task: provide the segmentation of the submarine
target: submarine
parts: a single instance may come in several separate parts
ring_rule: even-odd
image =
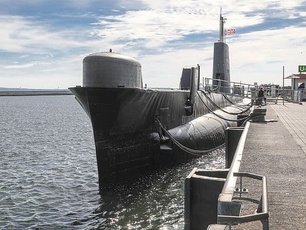
[[[83,86],[69,88],[91,120],[93,130],[95,145],[100,187],[109,183],[154,169],[187,161],[193,158],[201,156],[223,145],[225,137],[225,128],[232,126],[237,126],[237,115],[248,110],[242,111],[241,107],[233,106],[243,102],[241,97],[208,91],[200,88],[200,65],[189,68],[183,68],[180,83],[179,89],[150,89],[143,86],[141,63],[134,58],[110,51],[90,54],[83,59]],[[229,51],[228,46],[220,35],[220,40],[214,44],[214,58],[213,77],[214,81],[223,80],[230,81],[229,70]],[[224,35],[223,24],[223,18],[220,14],[220,34]],[[221,89],[224,93],[228,92],[227,85],[223,84]]]

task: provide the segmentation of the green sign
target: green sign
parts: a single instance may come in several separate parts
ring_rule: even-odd
[[[306,65],[299,65],[298,68],[298,72],[306,72]]]

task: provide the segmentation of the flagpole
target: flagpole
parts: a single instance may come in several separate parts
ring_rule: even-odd
[[[224,41],[224,19],[222,15],[222,8],[220,8],[220,17],[219,32],[219,41],[222,42]]]

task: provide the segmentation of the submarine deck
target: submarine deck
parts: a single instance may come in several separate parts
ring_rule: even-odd
[[[306,229],[306,115],[306,104],[304,101],[302,105],[290,103],[280,104],[271,104],[266,106],[267,110],[266,120],[274,119],[278,122],[251,123],[247,136],[240,168],[240,172],[249,172],[267,176],[269,216],[269,227],[265,229]],[[232,229],[264,229],[260,220],[239,225],[232,226]],[[257,191],[260,193],[261,188],[253,182],[248,180],[243,183],[249,191]],[[242,210],[245,214],[255,212],[252,208],[252,204],[247,204]]]

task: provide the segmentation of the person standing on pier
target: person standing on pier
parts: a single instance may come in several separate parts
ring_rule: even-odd
[[[299,102],[301,102],[302,101],[304,96],[304,92],[305,84],[303,83],[301,83],[298,88],[299,98]]]
[[[266,97],[264,96],[264,92],[263,87],[260,87],[260,90],[258,92],[258,101],[259,105],[262,105],[262,100],[264,100],[264,105],[266,105]]]

